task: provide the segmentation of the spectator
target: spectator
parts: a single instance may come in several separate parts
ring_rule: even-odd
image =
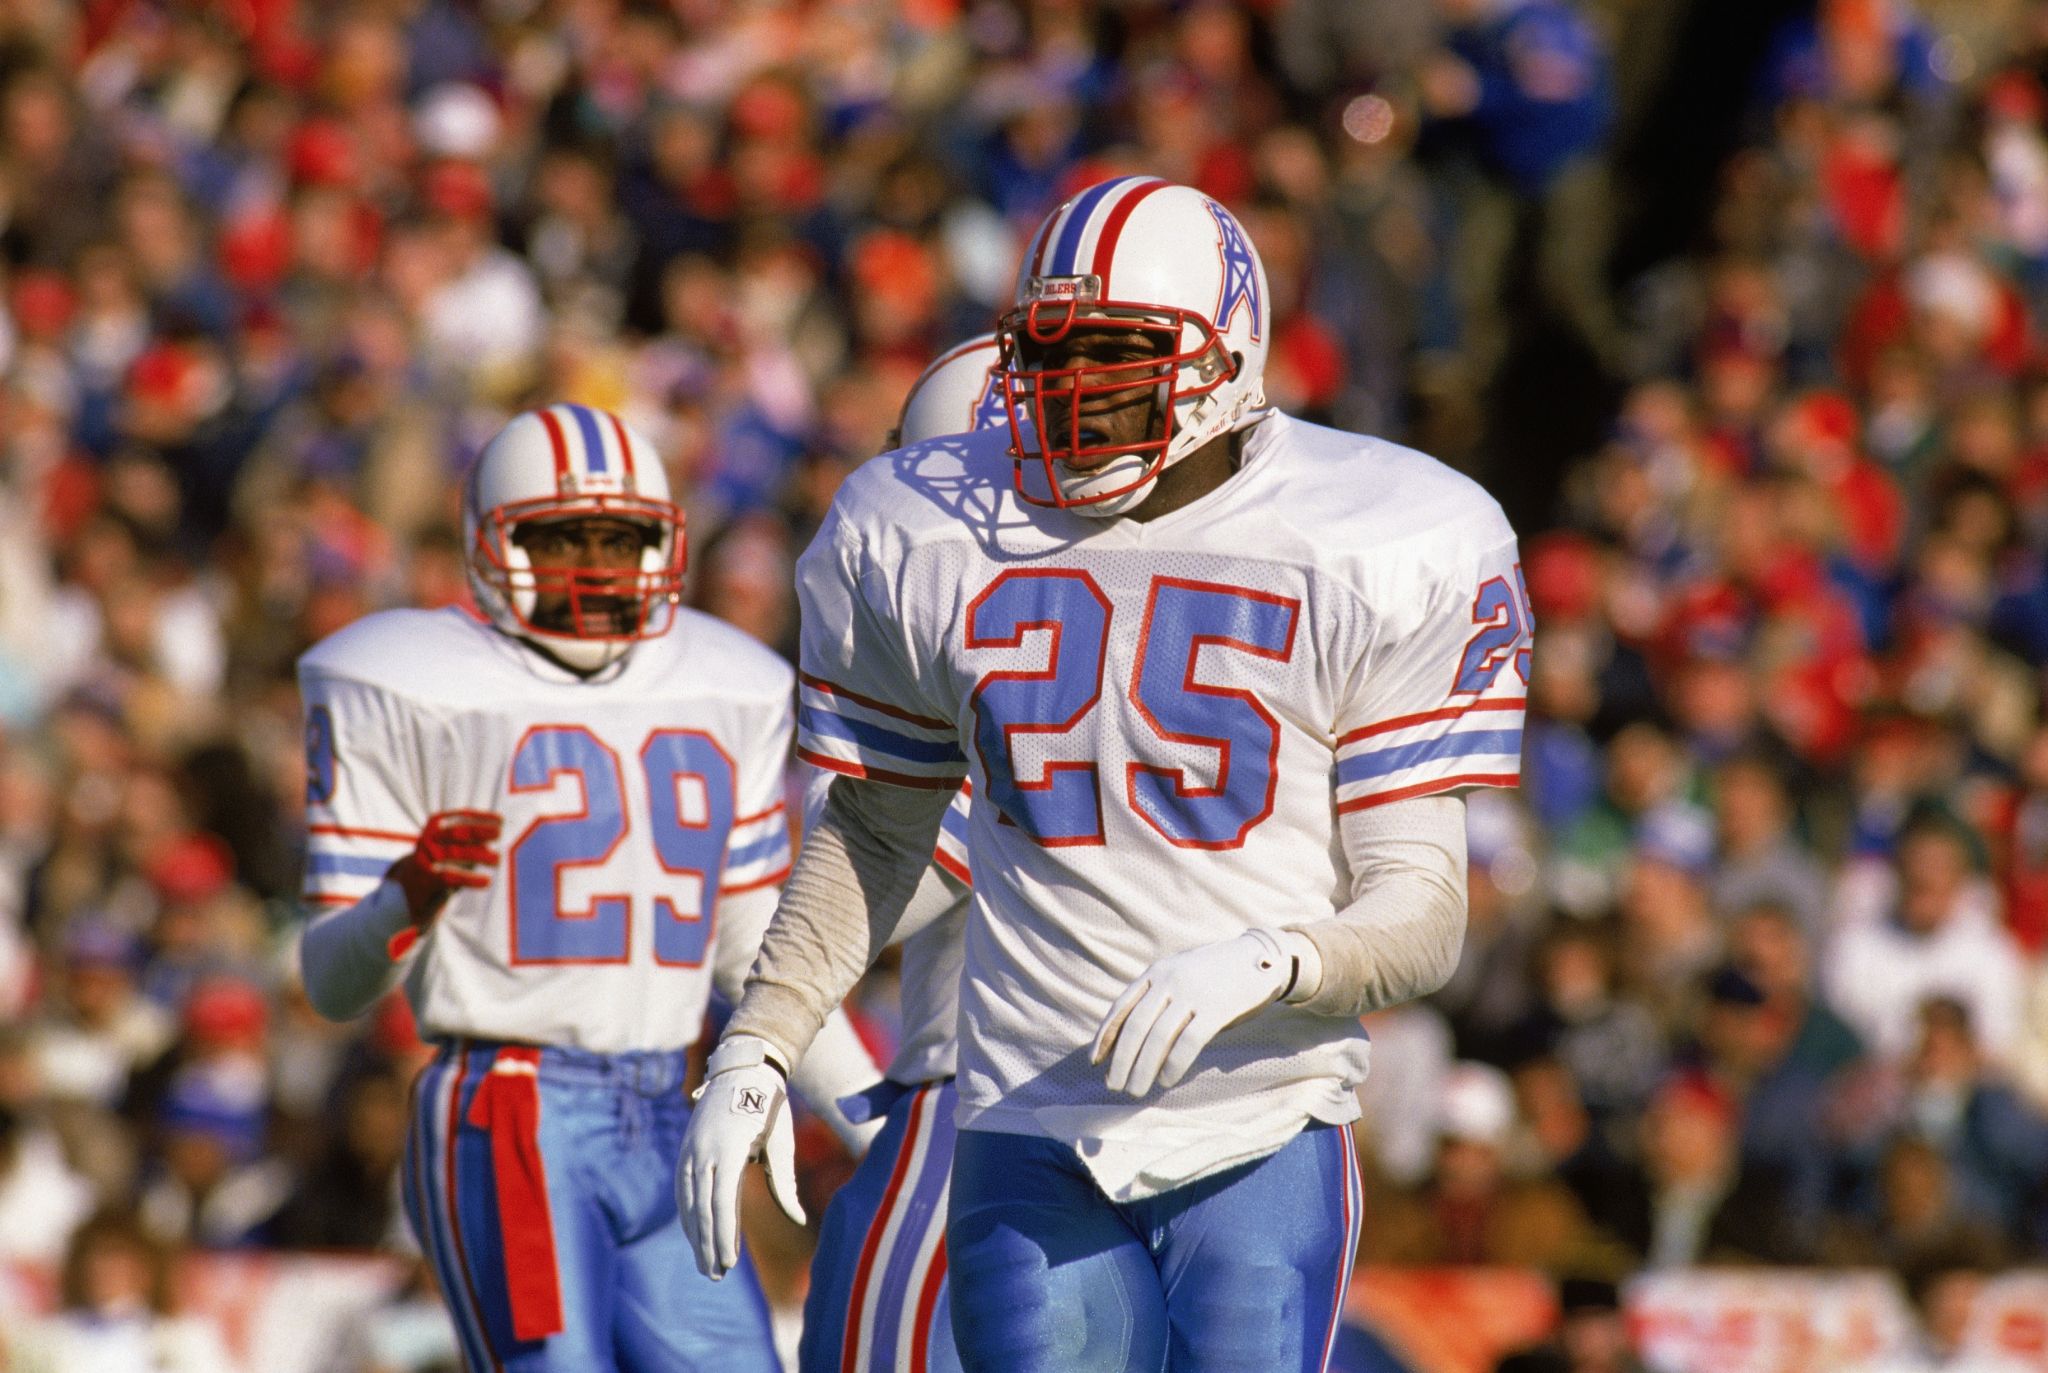
[[[212,1323],[176,1314],[171,1298],[171,1259],[132,1219],[117,1213],[103,1213],[81,1226],[72,1238],[63,1266],[61,1312],[7,1337],[13,1373],[65,1373],[88,1368],[115,1373],[235,1373],[237,1367]]]
[[[1704,815],[1690,806],[1671,802],[1647,813],[1638,824],[1620,900],[1622,981],[1656,1016],[1669,1035],[1683,1023],[1686,1002],[1700,976],[1721,957],[1721,932],[1712,912],[1706,881],[1712,858],[1712,831]]]
[[[1589,1109],[1600,1124],[1634,1115],[1648,1098],[1667,1062],[1668,1048],[1655,1018],[1640,1003],[1617,992],[1611,928],[1563,923],[1554,928],[1537,954],[1538,1006],[1513,1039],[1524,1055],[1549,1054],[1568,1068]]]
[[[177,1072],[155,1113],[158,1138],[155,1165],[141,1193],[141,1219],[152,1234],[168,1242],[191,1243],[205,1247],[228,1247],[251,1242],[287,1198],[291,1181],[284,1163],[263,1153],[265,1125],[261,1084],[232,1064],[190,1065]]]
[[[1962,1210],[1993,1222],[2019,1249],[2030,1250],[2043,1243],[2042,1225],[2048,1224],[2048,1122],[1990,1070],[1974,1037],[1968,1009],[1958,1000],[1936,997],[1920,1006],[1918,1044],[1900,1072],[1879,1070],[1841,1108],[1850,1122],[1849,1163],[1871,1173],[1885,1141],[1902,1134],[1924,1141],[1941,1154]]]
[[[1732,966],[1723,966],[1707,979],[1703,1006],[1698,1017],[1698,1067],[1706,1079],[1725,1093],[1739,1115],[1739,1165],[1744,1177],[1777,1190],[1786,1209],[1785,1226],[1811,1239],[1818,1233],[1828,1192],[1830,1164],[1822,1128],[1822,1079],[1793,1057],[1798,1022],[1785,1014],[1754,981]]]
[[[1763,994],[1778,1017],[1795,1028],[1786,1060],[1822,1082],[1861,1058],[1863,1045],[1854,1032],[1816,994],[1810,941],[1797,917],[1782,906],[1767,903],[1753,906],[1739,914],[1729,928],[1730,960]]]
[[[61,1258],[68,1237],[93,1209],[94,1198],[91,1184],[69,1166],[56,1133],[21,1116],[15,1107],[0,1101],[0,1261],[49,1265]]]
[[[1426,1003],[1409,1003],[1365,1016],[1365,1024],[1373,1046],[1373,1071],[1357,1091],[1363,1115],[1356,1129],[1370,1152],[1370,1165],[1364,1170],[1402,1188],[1413,1187],[1427,1175],[1433,1163],[1437,1144],[1435,1123],[1424,1113],[1404,1109],[1405,1103],[1438,1099],[1455,1058],[1452,1034],[1443,1017]]]
[[[1678,1077],[1664,1087],[1645,1116],[1643,1145],[1644,1208],[1624,1224],[1620,1234],[1650,1268],[1684,1267],[1705,1263],[1797,1263],[1805,1254],[1780,1186],[1741,1167],[1738,1119],[1733,1101],[1723,1092],[1699,1077]]]
[[[1827,879],[1821,864],[1792,836],[1793,810],[1779,770],[1761,756],[1746,754],[1729,758],[1715,772],[1714,801],[1719,847],[1711,886],[1715,910],[1725,917],[1764,903],[1773,903],[1793,913],[1809,936],[1820,932],[1827,902]]]
[[[52,1097],[110,1109],[119,1104],[132,1073],[156,1061],[170,1046],[175,1030],[161,1008],[140,996],[136,976],[145,955],[140,941],[105,919],[89,918],[74,924],[66,939],[61,999],[54,998],[47,1014],[31,1031],[42,1086]]]
[[[1876,1207],[1865,1216],[1841,1215],[1831,1221],[1819,1252],[1826,1263],[1858,1267],[1888,1267],[1898,1271],[1913,1271],[1938,1255],[1959,1250],[1971,1253],[1987,1264],[1998,1264],[2009,1251],[1995,1223],[1969,1211],[1957,1197],[1952,1170],[1939,1148],[1909,1133],[1895,1136],[1880,1164]]]
[[[288,1248],[336,1248],[369,1249],[403,1246],[396,1187],[397,1167],[409,1128],[407,1083],[392,1072],[358,1075],[347,1086],[338,1111],[339,1128],[276,1215],[265,1224],[266,1242]]]
[[[1550,304],[1568,317],[1595,350],[1611,350],[1616,342],[1611,306],[1601,286],[1606,242],[1594,227],[1606,223],[1604,170],[1596,157],[1611,118],[1608,57],[1586,17],[1561,0],[1438,0],[1450,28],[1444,48],[1420,61],[1417,72],[1424,108],[1431,116],[1471,134],[1472,163],[1455,210],[1461,229],[1454,275],[1464,294],[1463,350],[1484,375],[1504,345],[1501,306],[1513,244],[1533,217],[1541,286]]]
[[[1966,1007],[1984,1053],[1997,1062],[2013,1051],[2019,1031],[2024,965],[2015,943],[1993,921],[1967,906],[1965,885],[1972,868],[1970,838],[1955,822],[1929,812],[1909,824],[1899,839],[1896,858],[1897,898],[1886,916],[1843,929],[1826,965],[1824,988],[1828,1001],[1880,1058],[1903,1060],[1915,1041],[1914,1017],[1922,1003],[1933,996],[1950,996]]]
[[[1555,1272],[1602,1259],[1601,1243],[1570,1192],[1550,1179],[1517,1180],[1506,1175],[1504,1152],[1516,1119],[1513,1091],[1505,1074],[1484,1064],[1456,1064],[1445,1079],[1437,1110],[1438,1149],[1433,1173],[1417,1193],[1386,1205],[1363,1239],[1369,1261],[1394,1263],[1527,1265]]]
[[[1610,1235],[1622,1234],[1647,1205],[1640,1171],[1632,1165],[1632,1142],[1616,1138],[1625,1132],[1617,1124],[1598,1129],[1567,1066],[1555,1058],[1539,1056],[1517,1064],[1512,1075],[1525,1130],[1517,1158],[1537,1175],[1553,1175],[1570,1189],[1591,1221]]]

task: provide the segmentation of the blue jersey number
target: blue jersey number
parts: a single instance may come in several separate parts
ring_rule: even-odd
[[[1522,682],[1528,684],[1530,652],[1527,636],[1533,629],[1533,617],[1529,611],[1526,586],[1520,565],[1515,566],[1513,587],[1504,576],[1490,579],[1479,588],[1472,608],[1472,623],[1481,627],[1466,646],[1453,689],[1453,694],[1478,694],[1488,689],[1511,659]]]
[[[1293,600],[1237,587],[1158,577],[1152,583],[1130,696],[1141,717],[1161,742],[1215,751],[1216,784],[1191,785],[1184,765],[1132,763],[1126,781],[1131,808],[1172,843],[1183,847],[1235,848],[1272,810],[1280,726],[1252,692],[1196,682],[1197,656],[1205,645],[1281,662],[1291,658],[1299,607]],[[1004,572],[968,607],[968,648],[1019,648],[1026,630],[1051,630],[1051,647],[1043,670],[989,672],[974,691],[975,739],[991,799],[1005,818],[1048,846],[1103,843],[1103,826],[1096,762],[1058,760],[1058,744],[1040,745],[1042,781],[1018,781],[1015,751],[1019,735],[1060,735],[1074,730],[1099,701],[1112,605],[1083,571],[1023,569]]]
[[[307,805],[325,804],[333,800],[336,783],[336,744],[331,710],[325,705],[314,705],[306,715],[304,740],[307,758]]]
[[[1126,781],[1132,809],[1177,847],[1233,849],[1273,810],[1280,733],[1278,722],[1252,692],[1196,682],[1197,656],[1202,647],[1226,648],[1281,663],[1291,658],[1299,609],[1297,601],[1241,588],[1159,577],[1152,584],[1130,698],[1146,722],[1161,739],[1216,751],[1216,781],[1214,786],[1192,786],[1184,768],[1131,763]]]
[[[1041,670],[990,672],[972,694],[976,741],[991,797],[1006,821],[1019,825],[1045,846],[1103,843],[1098,769],[1094,761],[1045,762],[1039,782],[1019,781],[1012,748],[1014,735],[1063,734],[1074,729],[1098,701],[1112,605],[1090,576],[1077,570],[1015,569],[1002,574],[968,606],[966,643],[971,648],[1017,648],[1027,630],[1051,630],[1048,664]]]
[[[650,735],[640,753],[648,784],[657,858],[666,872],[697,877],[702,892],[696,910],[681,913],[666,896],[655,899],[654,949],[657,963],[700,967],[710,940],[717,894],[735,809],[736,771],[733,761],[709,735],[699,731],[659,730]]]
[[[551,789],[563,774],[574,774],[582,790],[583,805],[574,813],[542,817],[532,822],[513,845],[509,857],[513,963],[620,963],[630,957],[631,898],[627,893],[595,895],[583,910],[565,909],[560,894],[564,870],[602,865],[625,843],[630,828],[618,756],[583,725],[536,726],[521,741],[512,760],[510,789],[514,794]],[[700,964],[711,933],[716,896],[734,810],[735,776],[732,762],[707,735],[692,731],[655,731],[642,748],[657,857],[666,871],[702,878],[699,909],[682,915],[667,898],[656,898],[655,954],[658,962],[692,966]],[[683,800],[686,790],[702,799],[686,812]]]

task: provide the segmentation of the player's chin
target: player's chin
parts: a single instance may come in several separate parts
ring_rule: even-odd
[[[615,637],[634,633],[638,628],[639,617],[636,607],[630,602],[606,598],[593,602],[586,602],[577,632],[586,637]]]
[[[637,607],[628,600],[609,598],[585,598],[579,612],[573,613],[567,608],[537,612],[530,618],[534,628],[543,632],[574,638],[612,638],[636,633],[639,627]]]
[[[1084,428],[1079,438],[1080,451],[1057,456],[1058,465],[1069,472],[1078,475],[1090,474],[1117,462],[1137,439],[1119,437],[1104,430],[1092,430]]]

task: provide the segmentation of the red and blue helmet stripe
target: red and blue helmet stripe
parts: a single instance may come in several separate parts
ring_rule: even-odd
[[[1107,278],[1121,232],[1135,207],[1151,194],[1172,184],[1154,176],[1130,175],[1103,181],[1081,193],[1065,211],[1048,222],[1032,252],[1029,275],[1037,277],[1066,277],[1092,274],[1103,278],[1103,290],[1108,291]]]
[[[615,483],[629,489],[635,485],[636,457],[631,441],[622,423],[614,415],[579,404],[561,402],[538,411],[550,439],[557,479],[577,488],[589,484]]]

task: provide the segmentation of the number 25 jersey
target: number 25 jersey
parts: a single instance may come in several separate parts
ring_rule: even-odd
[[[719,620],[681,609],[668,633],[639,645],[611,674],[587,683],[467,613],[449,609],[373,613],[320,642],[299,661],[309,763],[306,901],[315,909],[358,901],[411,846],[428,816],[449,809],[481,809],[503,816],[499,863],[487,888],[456,890],[410,956],[405,988],[424,1035],[494,1038],[607,1052],[681,1049],[698,1039],[706,1006],[721,899],[775,886],[789,867],[789,842],[782,798],[790,735],[791,669],[770,651]]]
[[[799,568],[802,621],[798,753],[824,768],[912,787],[974,786],[967,841],[975,883],[962,992],[959,1080],[963,1127],[1048,1135],[1071,1143],[1111,1196],[1147,1195],[1273,1150],[1309,1122],[1353,1120],[1367,1049],[1359,1025],[1277,1005],[1217,1036],[1182,1083],[1137,1102],[1110,1092],[1087,1050],[1113,999],[1157,958],[1245,932],[1324,920],[1351,897],[1338,814],[1408,797],[1517,782],[1529,625],[1513,533],[1494,501],[1471,481],[1415,451],[1269,414],[1244,434],[1238,471],[1212,494],[1154,521],[1098,520],[1018,500],[1004,433],[951,436],[872,460],[849,479]]]

